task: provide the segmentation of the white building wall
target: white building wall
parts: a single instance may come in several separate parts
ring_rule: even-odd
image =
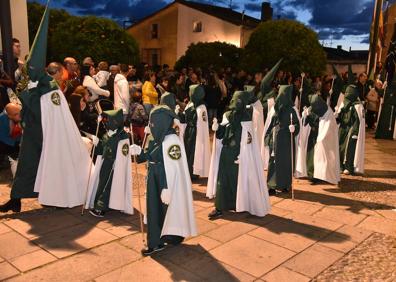
[[[24,60],[25,55],[29,54],[29,34],[28,29],[27,6],[27,0],[11,0],[10,3],[11,14],[12,28],[12,37],[19,39],[21,44],[21,55],[20,59]],[[1,33],[0,35],[0,51],[1,49]]]
[[[240,38],[241,34],[240,30],[240,26],[235,25],[212,16],[180,4],[179,3],[178,16],[177,39],[177,59],[183,55],[191,43],[206,42],[212,42],[217,41],[230,43],[240,47]],[[202,32],[193,32],[193,23],[198,21],[202,22]]]

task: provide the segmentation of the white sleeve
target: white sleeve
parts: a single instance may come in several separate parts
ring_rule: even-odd
[[[84,80],[84,86],[85,86],[90,89],[89,90],[97,95],[108,97],[110,96],[110,92],[107,90],[101,89],[92,77],[88,77],[90,78]]]

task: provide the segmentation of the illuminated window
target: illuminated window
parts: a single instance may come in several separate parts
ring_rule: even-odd
[[[157,39],[158,37],[158,24],[152,24],[151,29],[151,39]]]
[[[202,32],[202,22],[198,21],[196,22],[194,22],[193,25],[193,32]]]

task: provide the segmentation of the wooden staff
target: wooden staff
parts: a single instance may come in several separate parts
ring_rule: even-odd
[[[291,185],[292,199],[294,202],[294,193],[293,182],[294,164],[294,149],[293,134],[294,133],[290,132],[291,140]],[[291,112],[290,117],[290,125],[293,125],[293,116]]]

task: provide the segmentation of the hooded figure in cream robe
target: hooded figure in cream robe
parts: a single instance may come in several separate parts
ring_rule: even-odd
[[[139,162],[148,161],[147,188],[147,233],[148,249],[142,250],[142,254],[146,256],[164,249],[166,244],[171,244],[176,245],[181,243],[183,239],[197,234],[193,205],[192,190],[192,186],[187,163],[187,157],[183,146],[173,127],[174,121],[176,117],[175,113],[166,106],[157,106],[151,112],[149,125],[153,139],[149,141],[148,147],[145,152],[141,152],[141,148],[136,145],[131,145],[131,153],[138,156]]]
[[[191,176],[195,175],[201,177],[209,177],[210,155],[210,146],[208,118],[207,110],[204,101],[205,94],[204,89],[201,85],[190,85],[190,96],[191,102],[189,106],[187,106],[181,119],[181,123],[186,123],[187,125],[184,134],[184,144],[187,156],[190,173]]]
[[[123,115],[122,108],[118,110],[104,111],[102,114],[104,124],[107,130],[106,135],[100,141],[95,138],[94,143],[98,146],[94,149],[97,156],[94,173],[90,180],[87,200],[85,207],[91,209],[90,213],[94,216],[99,217],[103,217],[106,212],[111,209],[118,210],[127,214],[133,214],[132,197],[132,185],[131,162],[131,158],[129,150],[129,139],[128,135],[123,128]]]
[[[308,177],[314,185],[319,179],[336,185],[340,180],[340,169],[338,137],[338,127],[333,112],[323,99],[317,95],[313,95],[310,99],[311,106],[303,111],[303,126],[300,132],[299,146],[297,152],[296,171],[297,177]]]

